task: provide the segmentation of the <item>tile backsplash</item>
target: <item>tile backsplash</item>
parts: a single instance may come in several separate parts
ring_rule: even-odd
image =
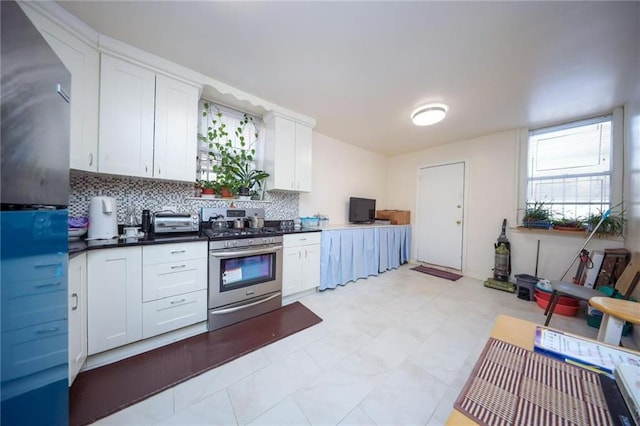
[[[70,216],[88,216],[88,209],[91,198],[99,195],[115,197],[118,208],[118,223],[124,223],[128,204],[133,204],[139,221],[142,209],[148,209],[152,212],[161,210],[167,206],[173,206],[177,212],[194,212],[199,213],[201,207],[230,207],[232,200],[238,208],[265,208],[265,219],[270,220],[292,219],[299,216],[299,194],[286,192],[265,192],[264,201],[246,201],[223,199],[208,199],[194,198],[195,192],[194,184],[190,183],[160,181],[140,178],[94,174],[76,171],[72,170],[70,176],[70,191],[69,212]]]

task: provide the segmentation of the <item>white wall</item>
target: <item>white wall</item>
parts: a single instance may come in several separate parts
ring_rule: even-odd
[[[512,130],[489,135],[391,158],[389,162],[388,198],[389,204],[411,210],[413,230],[412,258],[415,258],[417,238],[416,230],[421,226],[415,220],[417,196],[417,175],[419,167],[458,161],[466,161],[467,180],[464,231],[463,274],[480,280],[491,276],[494,263],[494,244],[500,232],[502,220],[507,217],[509,228],[507,233],[512,249],[512,274],[525,273],[533,275],[535,271],[537,241],[541,240],[538,267],[538,276],[553,279],[558,279],[583,243],[583,236],[569,236],[513,229],[517,207],[516,199],[518,144],[518,131]],[[623,242],[594,239],[586,249],[591,250],[622,246]],[[570,279],[573,274],[569,274],[566,279]]]
[[[627,225],[627,233],[625,247],[631,251],[640,251],[640,72],[637,76],[637,89],[633,101],[628,104],[625,109],[625,134],[626,138],[625,185],[625,201]],[[638,60],[640,69],[640,57]]]
[[[313,180],[311,193],[300,193],[300,216],[310,216],[318,213],[328,215],[330,220],[329,224],[344,224],[348,222],[348,201],[351,196],[377,199],[376,209],[389,208],[386,201],[387,176],[388,158],[380,154],[347,144],[314,131],[313,136]]]

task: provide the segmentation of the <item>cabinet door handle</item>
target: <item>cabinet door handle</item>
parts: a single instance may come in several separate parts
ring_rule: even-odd
[[[39,289],[43,288],[52,287],[56,287],[61,285],[61,282],[58,281],[58,282],[43,284],[41,284],[35,285],[35,288]]]
[[[148,171],[148,167],[149,166],[145,165],[145,173],[149,172]]]
[[[49,327],[51,328],[41,329],[36,331],[35,333],[38,334],[44,334],[51,333],[55,332],[59,330],[59,327]]]
[[[173,305],[184,303],[186,300],[186,298],[183,298],[177,301],[171,301],[170,303]]]
[[[56,267],[60,267],[63,265],[60,263],[52,263],[48,264],[43,264],[35,265],[36,268]]]
[[[184,250],[173,250],[172,249],[171,254],[183,253],[187,251],[183,249]]]
[[[92,166],[93,164],[93,153],[89,153],[89,166]]]
[[[70,103],[70,96],[64,89],[61,84],[57,84],[56,86],[56,90],[59,95],[68,103]]]
[[[307,250],[305,248],[305,258],[309,257],[308,256]]]
[[[72,296],[75,302],[75,306],[72,307],[72,311],[74,311],[78,309],[78,295],[75,293],[73,293]]]
[[[298,254],[299,254],[299,259],[303,258],[302,257],[302,254],[300,250]]]
[[[159,167],[158,169],[158,175],[162,174],[161,173],[161,169]]]
[[[185,264],[181,264],[183,265],[179,265],[171,266],[171,269],[175,269],[187,267],[186,266]]]

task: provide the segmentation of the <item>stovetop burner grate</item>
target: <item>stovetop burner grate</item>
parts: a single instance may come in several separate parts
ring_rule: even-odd
[[[253,238],[282,235],[282,232],[278,228],[265,227],[263,228],[248,228],[236,229],[232,228],[230,229],[218,230],[210,228],[203,228],[201,232],[211,240]]]

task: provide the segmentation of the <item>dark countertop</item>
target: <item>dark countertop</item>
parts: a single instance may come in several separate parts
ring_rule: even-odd
[[[150,234],[148,236],[140,238],[125,238],[127,239],[116,238],[108,240],[85,240],[69,241],[69,258],[72,258],[80,254],[89,250],[138,246],[187,242],[207,241],[208,238],[199,234],[188,233],[190,234],[162,234],[158,235]],[[321,232],[321,229],[303,229],[297,230],[282,231],[281,235],[314,232]]]
[[[159,235],[149,234],[148,236],[139,238],[129,238],[123,239],[119,238],[115,238],[108,240],[85,240],[69,241],[69,257],[71,258],[89,250],[124,247],[128,247],[148,245],[188,242],[207,241],[207,237],[192,233],[190,234],[163,234]]]

